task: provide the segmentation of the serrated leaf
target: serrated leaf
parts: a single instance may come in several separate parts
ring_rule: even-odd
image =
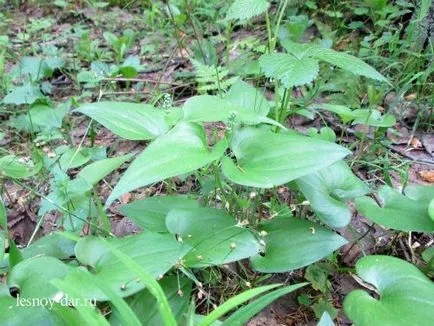
[[[317,60],[309,57],[302,57],[298,58],[291,55],[280,53],[275,54],[266,54],[261,56],[259,60],[260,61],[260,65],[267,77],[271,78],[275,78],[281,81],[286,88],[303,85],[312,82],[317,77],[319,69],[319,65]]]
[[[330,165],[346,156],[350,153],[347,149],[332,143],[308,137],[295,133],[274,133],[264,130],[252,128],[243,128],[233,133],[230,146],[237,160],[236,164],[229,156],[223,159],[222,168],[223,174],[232,182],[247,186],[266,188],[281,185]]]
[[[417,268],[409,263],[398,258],[386,256],[366,256],[358,261],[356,265],[357,274],[366,282],[374,286],[380,294],[379,298],[375,298],[363,290],[356,290],[351,292],[344,300],[344,310],[348,317],[357,325],[412,325],[429,326],[434,324],[434,283]]]
[[[338,52],[330,49],[320,47],[312,46],[309,52],[309,56],[319,60],[325,61],[340,68],[350,72],[354,74],[363,76],[384,82],[388,82],[387,78],[382,75],[371,66],[366,63],[360,59],[351,55],[342,52]]]
[[[342,160],[315,173],[303,177],[296,180],[297,185],[310,204],[317,217],[331,226],[337,228],[346,226],[351,221],[351,213],[344,200],[353,199],[362,196],[369,192],[369,188],[359,179],[354,175],[348,165]]]
[[[106,206],[111,204],[114,200],[123,194],[132,190],[172,177],[192,172],[220,158],[228,146],[225,137],[215,145],[212,150],[208,149],[204,127],[199,125],[187,122],[181,122],[166,134],[158,138],[149,145],[133,162],[121,178],[107,200]]]
[[[99,102],[81,105],[76,111],[87,115],[98,122],[117,135],[126,139],[133,140],[146,140],[155,138],[166,133],[169,128],[164,118],[164,112],[160,111],[149,105],[121,102]]]
[[[378,191],[378,195],[383,204],[380,208],[376,201],[369,197],[363,197],[356,199],[356,205],[357,209],[362,215],[378,224],[382,225],[386,227],[402,231],[434,232],[434,222],[430,217],[428,213],[428,203],[422,200],[415,200],[401,194],[395,190],[387,186],[382,186]]]
[[[348,242],[337,234],[315,223],[305,220],[300,220],[293,218],[277,218],[261,225],[261,229],[267,233],[263,240],[265,241],[265,249],[264,254],[251,257],[251,262],[254,269],[261,272],[268,273],[275,273],[286,272],[306,266],[327,256]]]
[[[225,20],[248,20],[256,16],[260,15],[266,11],[267,11],[270,5],[268,1],[264,0],[235,0],[228,10],[226,16]]]

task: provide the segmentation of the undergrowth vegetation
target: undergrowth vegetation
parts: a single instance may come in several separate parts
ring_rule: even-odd
[[[0,196],[0,324],[9,325],[258,325],[262,324],[375,325],[434,325],[434,120],[433,107],[434,9],[431,1],[370,0],[354,1],[243,0],[219,1],[181,0],[159,1],[0,1]],[[292,302],[284,311],[271,308],[275,302]]]

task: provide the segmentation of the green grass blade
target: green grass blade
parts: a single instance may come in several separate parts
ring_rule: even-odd
[[[274,284],[260,287],[248,290],[228,300],[224,303],[218,307],[203,319],[199,324],[199,326],[206,326],[210,325],[228,312],[235,308],[241,304],[258,295],[264,292],[268,291],[277,287],[281,286],[283,284]]]
[[[98,312],[93,306],[89,305],[85,305],[86,299],[82,296],[78,287],[68,282],[59,279],[55,279],[50,282],[63,292],[67,294],[69,298],[72,298],[84,304],[78,304],[74,307],[85,321],[90,325],[101,326],[105,326],[110,325],[103,315]]]
[[[116,257],[121,261],[132,271],[137,274],[148,290],[154,295],[157,300],[160,313],[163,319],[164,325],[169,326],[176,326],[177,324],[176,320],[172,312],[167,299],[161,287],[155,279],[148,273],[141,268],[134,260],[127,256],[121,251],[110,244],[105,239],[101,238],[103,242]]]
[[[293,285],[278,289],[267,294],[263,296],[244,307],[238,310],[223,322],[223,326],[239,325],[243,325],[255,315],[275,300],[282,296],[298,289],[308,284],[307,282]]]

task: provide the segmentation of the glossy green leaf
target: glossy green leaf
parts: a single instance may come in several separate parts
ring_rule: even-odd
[[[9,273],[7,282],[9,287],[15,287],[19,289],[19,296],[26,298],[51,298],[58,290],[50,283],[52,279],[65,277],[71,269],[70,267],[59,260],[55,258],[46,256],[36,256],[22,261],[13,267]]]
[[[257,255],[251,258],[251,261],[254,269],[261,272],[270,273],[285,272],[306,266],[323,258],[347,243],[346,240],[337,234],[319,225],[309,221],[292,218],[278,218],[262,224],[262,230],[268,234],[263,239],[265,242],[265,252],[261,255]]]
[[[175,317],[172,311],[164,292],[159,284],[148,271],[144,269],[135,261],[120,250],[105,240],[101,239],[106,247],[109,248],[110,252],[116,257],[128,268],[130,272],[138,276],[138,281],[136,278],[136,282],[141,281],[155,298],[157,301],[157,305],[163,321],[163,324],[167,326],[175,326],[177,325]]]
[[[77,281],[75,277],[75,273],[72,273],[70,279],[63,280],[61,279],[55,279],[51,281],[52,285],[61,291],[57,292],[63,294],[62,299],[66,297],[68,299],[74,300],[74,302],[80,303],[75,306],[75,308],[82,319],[86,321],[86,323],[97,326],[108,326],[109,324],[102,314],[93,306],[87,303],[89,299],[84,296],[80,288],[76,286]],[[86,284],[82,281],[81,286],[83,286]],[[68,315],[61,315],[64,317],[68,317]]]
[[[106,206],[110,205],[114,200],[123,194],[138,188],[143,187],[168,178],[192,172],[220,158],[223,154],[227,147],[227,142],[225,138],[220,141],[210,150],[208,147],[204,127],[197,124],[185,122],[181,122],[166,134],[158,138],[149,145],[133,162],[121,178],[106,202]]]
[[[229,326],[236,325],[244,325],[253,317],[263,309],[279,298],[300,288],[308,284],[309,283],[301,283],[288,286],[274,290],[264,295],[245,306],[239,309],[231,315],[231,316],[224,320],[223,325]]]
[[[155,278],[164,274],[178,262],[191,248],[176,241],[174,237],[165,236],[147,231],[145,231],[137,235],[120,238],[114,238],[107,240],[111,245],[125,253],[146,271]],[[85,237],[78,242],[75,251],[77,259],[84,265],[92,267],[91,271],[98,277],[103,280],[118,294],[122,297],[126,297],[139,291],[144,288],[144,284],[137,280],[137,275],[127,267],[106,247],[101,239],[96,237]],[[100,290],[91,284],[88,284],[83,290],[87,297],[99,300],[106,300],[107,298]]]
[[[61,325],[61,320],[54,314],[44,307],[32,306],[27,306],[27,303],[25,299],[17,304],[17,298],[13,297],[9,294],[9,288],[1,282],[0,284],[0,315],[2,324],[7,325]]]
[[[430,185],[410,185],[405,188],[405,195],[410,198],[417,201],[427,204],[431,203],[430,202],[434,197],[434,186]]]
[[[199,207],[199,202],[196,200],[186,196],[178,195],[176,196],[156,196],[134,201],[134,202],[124,205],[119,208],[120,213],[124,214],[136,224],[142,228],[157,232],[167,232],[166,221],[166,216],[171,209],[194,209]]]
[[[70,191],[77,193],[81,193],[85,192],[89,190],[101,180],[131,158],[134,155],[130,154],[125,155],[97,161],[86,166],[79,172],[76,178],[70,184]]]
[[[237,160],[236,163],[228,157],[223,158],[222,173],[231,181],[235,183],[247,186],[266,188],[284,184],[288,182],[326,167],[341,159],[351,152],[336,144],[300,135],[295,133],[274,133],[259,129],[251,128],[244,128],[237,131],[233,134],[230,146]]]
[[[229,8],[226,15],[226,20],[242,20],[240,21],[248,20],[254,17],[262,14],[267,11],[270,5],[268,1],[264,0],[235,0]]]
[[[37,256],[49,256],[54,257],[60,259],[66,259],[75,256],[74,249],[76,242],[70,239],[64,237],[61,233],[54,232],[40,238],[29,246],[23,249],[22,252],[24,258],[29,258]]]
[[[378,191],[378,195],[383,204],[380,208],[376,201],[369,197],[363,197],[356,199],[356,206],[358,211],[367,218],[377,223],[386,227],[402,231],[434,232],[434,222],[430,217],[428,213],[428,202],[421,200],[415,200],[401,194],[395,190],[387,186],[382,186]]]
[[[181,319],[188,306],[193,283],[185,277],[179,277],[174,275],[163,278],[159,283],[169,303],[171,310],[178,321]],[[150,290],[145,289],[132,296],[125,299],[131,308],[136,314],[142,325],[162,325],[163,322],[159,313],[158,305],[157,301],[149,291]],[[120,321],[118,315],[115,311],[110,319],[111,325],[123,325]],[[142,308],[146,306],[146,310]]]
[[[139,326],[142,325],[137,317],[133,311],[127,303],[103,280],[83,270],[79,269],[75,269],[69,273],[68,278],[69,285],[79,289],[85,284],[89,284],[94,283],[107,297],[111,303],[112,309],[112,313],[115,313],[122,322],[123,325]]]
[[[232,216],[228,215],[226,211],[212,208],[198,208],[189,210],[183,209],[176,209],[169,211],[165,221],[169,232],[177,235],[178,239],[185,243],[193,248],[183,259],[185,267],[203,267],[213,265],[220,265],[247,258],[258,253],[260,248],[258,241],[250,231],[242,227],[238,226],[236,221]]]
[[[87,115],[98,122],[117,135],[123,138],[131,140],[146,140],[155,138],[166,133],[169,128],[164,118],[164,111],[156,109],[150,105],[121,102],[99,102],[81,105],[76,111]]]
[[[434,283],[419,270],[414,266],[407,262],[394,257],[384,256],[367,256],[358,261],[356,267],[357,274],[366,282],[374,286],[378,291],[380,296],[378,299],[373,297],[364,290],[357,290],[353,291],[345,298],[344,305],[345,312],[350,319],[357,325],[394,325],[398,326],[411,325],[430,326],[434,324]]]
[[[332,227],[344,227],[351,221],[351,213],[344,200],[353,199],[362,196],[369,192],[369,188],[359,179],[354,175],[348,165],[343,161],[339,161],[315,173],[303,177],[296,180],[297,185],[310,204],[317,217]]]
[[[238,122],[253,125],[261,123],[266,123],[281,126],[273,120],[266,117],[269,110],[268,103],[261,93],[244,82],[245,86],[236,83],[232,88],[230,92],[223,99],[216,96],[206,95],[195,96],[188,99],[183,106],[184,120],[194,122],[215,122],[219,121],[228,122]]]

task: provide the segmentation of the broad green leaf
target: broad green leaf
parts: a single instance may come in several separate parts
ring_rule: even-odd
[[[75,193],[83,193],[89,190],[100,181],[105,177],[131,158],[134,155],[130,154],[125,155],[97,161],[86,166],[79,172],[76,178],[70,184],[70,190]]]
[[[34,166],[31,161],[26,162],[22,159],[19,158],[14,155],[7,155],[0,158],[0,174],[4,175],[8,177],[19,179],[28,177],[33,175],[38,172],[40,165]]]
[[[54,232],[40,238],[29,246],[23,249],[22,252],[24,258],[29,258],[37,256],[49,256],[54,257],[60,259],[67,259],[74,256],[74,249],[76,242],[64,237],[60,233]]]
[[[263,309],[273,302],[279,298],[300,288],[308,284],[309,283],[301,283],[288,286],[274,290],[264,295],[245,306],[239,309],[231,315],[231,316],[224,320],[223,325],[229,326],[236,325],[244,325],[253,317]]]
[[[179,123],[165,135],[158,138],[149,145],[133,162],[121,178],[106,202],[106,207],[123,194],[138,188],[172,177],[185,174],[190,173],[218,159],[222,156],[227,147],[227,142],[225,138],[220,141],[210,150],[207,144],[205,131],[203,127],[197,124],[185,122]]]
[[[278,53],[273,54],[266,54],[261,56],[259,60],[262,69],[267,77],[271,78],[275,78],[281,81],[286,88],[303,85],[312,82],[317,77],[319,69],[318,60],[304,56],[299,58],[288,54]]]
[[[262,14],[267,11],[270,5],[268,1],[264,0],[235,0],[229,8],[226,15],[226,20],[242,20],[240,21],[248,20],[254,17]]]
[[[39,87],[35,87],[30,85],[25,85],[17,87],[4,97],[2,102],[5,104],[12,104],[16,105],[27,104],[31,104],[44,97],[40,91]]]
[[[71,169],[79,167],[85,164],[90,161],[91,157],[91,154],[88,148],[82,147],[83,148],[78,148],[70,147],[63,152],[59,160],[59,164],[61,169],[65,171],[69,169]]]
[[[424,261],[428,264],[432,264],[430,265],[434,266],[434,246],[427,249],[422,252],[422,257]]]
[[[251,260],[254,269],[261,272],[269,273],[286,272],[306,266],[323,258],[347,243],[346,240],[337,234],[315,223],[305,220],[300,220],[293,218],[278,218],[262,224],[262,229],[268,234],[264,237],[265,245],[265,254],[253,256]]]
[[[175,326],[177,325],[175,317],[172,311],[164,292],[158,282],[154,279],[152,274],[145,270],[136,262],[131,258],[125,254],[120,250],[105,240],[101,239],[106,247],[109,248],[110,252],[116,257],[128,268],[130,272],[136,274],[139,278],[138,280],[142,282],[157,301],[157,305],[163,321],[163,324],[167,326]]]
[[[159,283],[169,303],[171,309],[176,319],[179,321],[182,317],[188,306],[193,283],[185,277],[179,277],[174,275],[163,278]],[[143,326],[144,325],[162,325],[163,322],[159,313],[158,304],[157,300],[152,295],[146,288],[132,296],[125,299],[131,308],[136,314]],[[123,325],[120,321],[118,315],[115,311],[111,316],[110,321],[111,325]],[[142,309],[146,306],[146,310]]]
[[[136,224],[142,228],[157,232],[167,232],[166,221],[166,216],[171,209],[194,209],[199,207],[199,202],[195,199],[190,198],[186,196],[178,195],[176,196],[157,196],[146,198],[141,200],[137,200],[129,204],[121,206],[119,209],[120,213],[124,214]]]
[[[343,161],[339,161],[317,172],[300,178],[296,180],[297,185],[310,204],[317,217],[329,225],[337,228],[346,226],[351,221],[351,213],[344,200],[353,199],[362,196],[369,192],[369,188],[359,179],[354,175],[348,165]]]
[[[68,284],[78,289],[79,289],[85,284],[93,283],[105,294],[111,303],[112,309],[112,313],[115,313],[122,322],[123,325],[139,326],[142,325],[137,317],[133,311],[130,307],[114,290],[110,288],[106,282],[95,276],[83,270],[79,269],[75,269],[69,273],[68,278]]]
[[[379,298],[375,298],[363,290],[357,290],[353,291],[345,298],[344,305],[344,309],[349,319],[353,321],[355,325],[394,325],[398,326],[411,325],[430,326],[434,324],[434,283],[419,270],[414,266],[407,262],[394,257],[384,256],[366,256],[358,261],[356,265],[357,274],[366,282],[374,286],[379,292]]]
[[[59,290],[58,294],[63,294],[62,299],[65,298],[65,293],[67,299],[75,300],[73,301],[80,303],[75,306],[75,308],[82,319],[86,321],[87,324],[98,326],[108,326],[109,324],[102,314],[93,306],[87,303],[89,299],[84,296],[80,287],[75,286],[76,280],[73,273],[70,279],[61,280],[63,279],[55,279],[51,281],[51,284]],[[66,318],[71,316],[61,314],[62,318]],[[81,286],[86,286],[82,281]],[[71,321],[68,320],[68,325]]]
[[[342,52],[338,52],[330,49],[320,47],[312,46],[309,50],[309,56],[319,60],[325,61],[340,68],[350,72],[354,74],[363,76],[384,82],[388,82],[386,78],[372,67],[360,59],[351,55]]]
[[[265,117],[269,112],[270,106],[262,91],[259,90],[247,83],[241,80],[234,83],[224,97],[224,100],[228,101],[235,105],[235,106],[245,108],[253,112]]]
[[[410,198],[417,201],[422,202],[429,205],[430,201],[434,198],[434,186],[414,185],[410,185],[405,188],[405,195]]]
[[[266,123],[281,126],[273,120],[268,118],[261,113],[254,111],[255,107],[254,103],[237,103],[243,101],[240,97],[239,101],[233,100],[222,99],[216,96],[206,95],[200,95],[189,98],[185,103],[183,108],[184,116],[184,120],[194,122],[215,122],[219,121],[228,122],[238,122],[253,125],[261,123]],[[253,105],[251,106],[242,106],[240,105]]]
[[[372,126],[377,127],[390,127],[396,124],[396,119],[394,115],[390,114],[381,115],[381,113],[377,110],[360,109],[358,110],[354,110],[353,113],[356,117],[352,124],[359,124]]]
[[[259,244],[254,236],[249,230],[237,225],[236,221],[232,216],[228,215],[226,211],[212,208],[197,208],[195,209],[174,209],[169,212],[166,218],[166,222],[167,228],[171,233],[176,234],[179,240],[193,248],[183,259],[186,267],[196,268],[214,265],[221,265],[247,258],[258,253],[260,248]]]
[[[146,140],[155,138],[166,133],[169,128],[164,118],[164,111],[155,109],[153,106],[141,104],[121,102],[99,102],[81,105],[76,111],[87,115],[98,122],[117,135],[126,139],[133,140]]]
[[[266,188],[281,185],[303,176],[317,171],[330,165],[348,155],[350,151],[336,144],[300,135],[295,133],[274,133],[264,130],[252,128],[243,128],[233,133],[230,146],[237,159],[236,163],[228,157],[224,157],[222,167],[223,173],[231,182],[247,186]]]
[[[382,225],[386,227],[402,231],[434,232],[434,222],[430,217],[428,213],[428,202],[421,200],[415,200],[401,194],[395,190],[387,186],[382,186],[378,191],[378,195],[383,205],[379,207],[376,201],[369,197],[363,197],[356,199],[356,205],[357,209],[362,215],[378,224]]]
[[[207,326],[211,325],[230,311],[234,309],[240,305],[254,297],[263,293],[281,286],[281,284],[272,284],[270,285],[262,286],[245,291],[229,299],[210,313],[199,322],[198,326]]]
[[[9,288],[4,284],[0,282],[0,313],[2,324],[7,325],[61,325],[61,320],[54,314],[44,307],[32,306],[23,306],[27,304],[24,297],[22,301],[17,302],[17,298],[13,297],[9,294]]]
[[[24,298],[50,298],[57,292],[56,288],[50,284],[52,279],[65,277],[72,268],[54,257],[42,256],[36,256],[22,261],[13,267],[9,273],[7,282],[9,287],[15,287],[19,289],[19,295]]]
[[[125,253],[129,257],[142,267],[146,271],[155,278],[163,275],[179,261],[191,248],[176,241],[174,237],[165,236],[147,231],[145,231],[137,235],[120,238],[113,238],[108,240],[109,244]],[[104,281],[118,294],[122,297],[126,297],[143,289],[145,285],[141,282],[137,280],[137,275],[126,266],[108,249],[100,238],[94,237],[85,237],[78,242],[75,251],[77,259],[83,264],[91,267],[91,272]],[[94,298],[98,300],[107,300],[107,296],[92,284],[88,284],[83,291],[88,298]]]

